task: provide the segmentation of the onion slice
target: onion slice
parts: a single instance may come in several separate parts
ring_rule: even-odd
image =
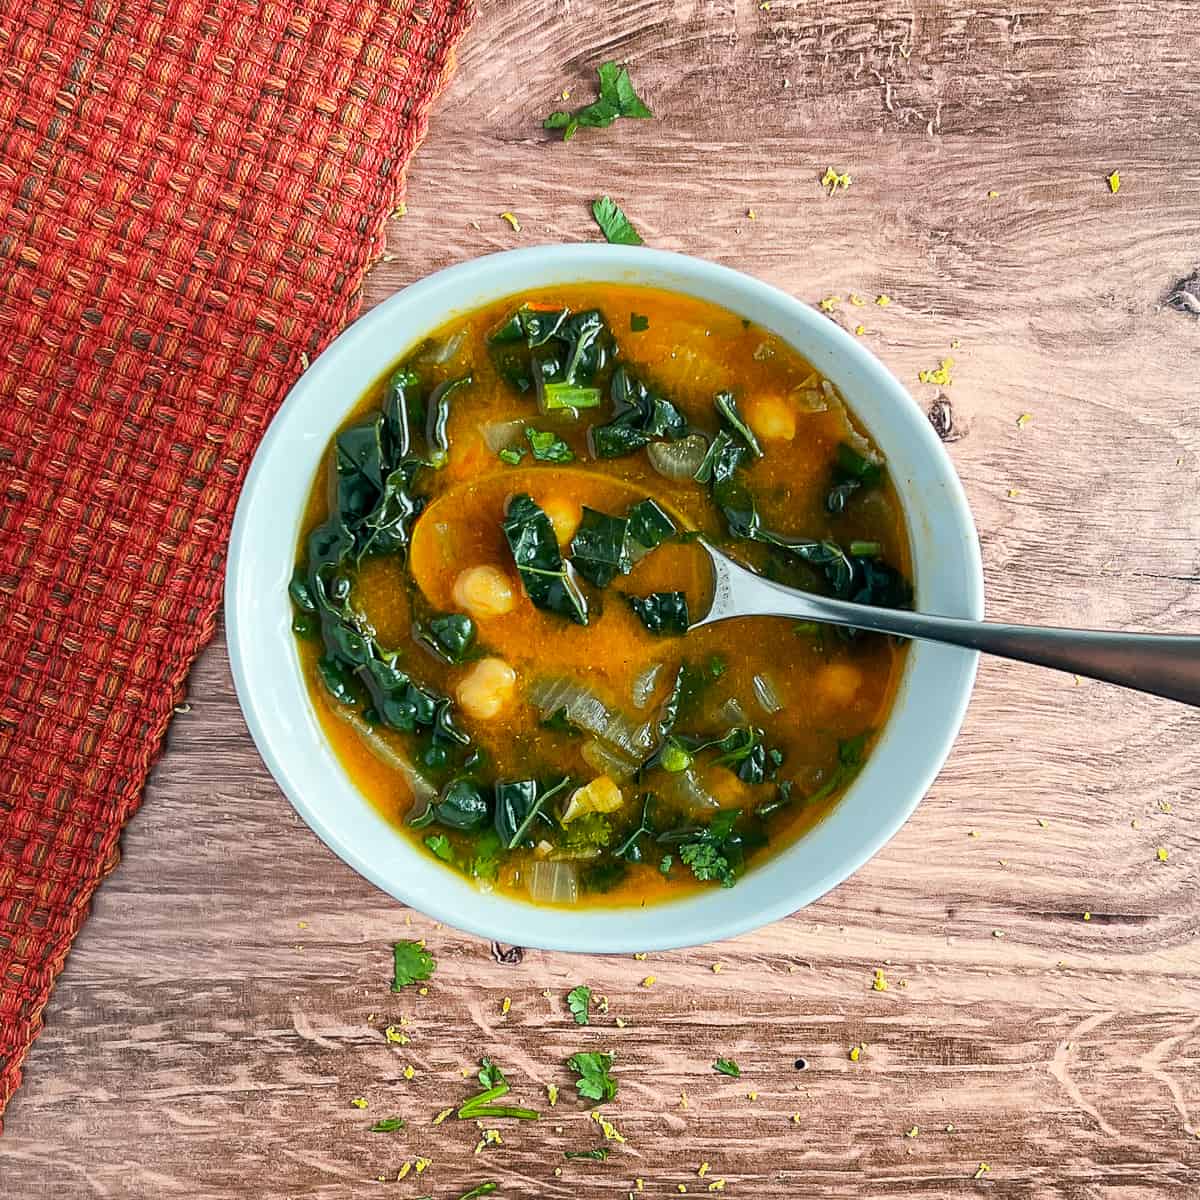
[[[607,705],[598,695],[570,679],[563,677],[544,677],[533,681],[528,690],[528,699],[540,710],[543,720],[563,709],[571,723],[640,761],[646,757],[654,745],[654,736],[649,723],[636,724],[632,719]]]
[[[755,675],[752,682],[756,699],[764,711],[769,714],[775,714],[782,710],[784,706],[780,700],[775,685],[769,676],[764,673]]]
[[[708,448],[707,439],[699,433],[688,436],[676,442],[652,442],[647,449],[647,456],[653,468],[661,475],[673,481],[681,481],[693,478],[703,461]]]
[[[352,727],[370,751],[388,767],[402,775],[413,794],[414,800],[420,804],[427,804],[438,796],[438,789],[418,771],[405,754],[393,746],[375,729],[357,713],[338,705],[330,707],[334,713]]]
[[[553,904],[575,904],[578,900],[578,875],[576,867],[570,862],[540,859],[533,862],[529,870],[528,891],[534,902]]]

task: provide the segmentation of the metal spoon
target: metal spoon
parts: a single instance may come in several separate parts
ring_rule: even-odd
[[[1046,666],[1200,707],[1200,636],[1139,634],[1000,624],[876,607],[822,597],[774,583],[750,571],[701,539],[714,570],[714,599],[706,617],[691,624],[690,629],[744,616],[778,616],[844,626],[965,647],[1010,659]]]

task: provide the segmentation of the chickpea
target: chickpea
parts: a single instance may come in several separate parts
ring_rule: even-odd
[[[856,667],[848,663],[831,663],[823,668],[818,675],[817,682],[818,689],[828,701],[838,705],[848,705],[853,702],[863,682],[862,672]]]
[[[507,575],[498,568],[487,564],[464,569],[456,578],[452,591],[455,604],[476,619],[498,616],[510,612],[516,604],[516,594]]]
[[[794,412],[784,399],[777,396],[766,395],[747,400],[743,407],[744,415],[749,425],[760,438],[766,441],[788,441],[794,438],[796,431],[796,420]]]
[[[574,501],[564,496],[551,496],[541,502],[541,506],[553,525],[556,538],[560,548],[565,547],[572,539],[582,519],[581,506]]]
[[[503,660],[496,657],[487,657],[476,662],[469,672],[459,681],[456,690],[457,699],[462,708],[469,716],[483,720],[493,719],[507,706],[513,697],[516,681],[516,672]]]

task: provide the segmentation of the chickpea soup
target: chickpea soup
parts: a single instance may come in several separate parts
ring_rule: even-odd
[[[320,721],[350,776],[404,837],[480,885],[544,904],[641,905],[698,888],[733,886],[744,871],[821,820],[859,770],[889,709],[906,649],[892,639],[774,618],[746,618],[688,630],[707,610],[712,579],[701,536],[780,582],[868,603],[902,606],[910,601],[910,558],[899,503],[880,454],[854,423],[836,389],[779,338],[718,307],[672,293],[629,286],[578,284],[514,297],[449,322],[414,349],[369,391],[335,439],[311,494],[290,593],[301,660]]]

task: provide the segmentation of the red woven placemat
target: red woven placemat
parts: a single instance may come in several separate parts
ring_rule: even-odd
[[[296,374],[354,312],[367,263],[382,250],[382,224],[403,193],[403,173],[472,11],[465,0],[0,0],[0,1114],[15,1088],[52,986],[97,885],[118,859],[118,835],[137,802],[194,655],[213,632],[227,536],[240,483],[261,433]]]

